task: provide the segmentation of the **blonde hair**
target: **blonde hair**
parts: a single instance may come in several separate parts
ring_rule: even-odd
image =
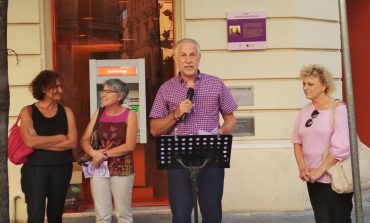
[[[303,79],[306,77],[315,77],[319,78],[320,82],[326,87],[325,92],[327,95],[331,95],[332,93],[335,89],[335,83],[331,73],[330,73],[328,69],[321,65],[315,64],[310,64],[312,65],[305,66],[301,69],[300,74],[300,78]]]

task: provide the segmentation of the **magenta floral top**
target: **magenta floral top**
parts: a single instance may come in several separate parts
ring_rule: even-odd
[[[99,123],[98,130],[98,134],[100,141],[100,149],[109,149],[125,143],[126,142],[127,120],[130,109],[125,109],[121,114],[114,116],[110,116],[106,114],[106,110],[104,110]],[[134,174],[133,155],[134,154],[130,153],[119,157],[108,158],[108,163],[110,174],[110,176],[126,176]]]

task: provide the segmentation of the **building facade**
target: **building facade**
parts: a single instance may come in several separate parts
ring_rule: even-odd
[[[213,74],[223,79],[229,88],[252,88],[251,97],[254,104],[239,106],[235,114],[239,122],[253,118],[254,127],[251,134],[241,134],[234,137],[231,159],[231,168],[226,170],[225,186],[223,202],[224,211],[296,211],[309,209],[310,205],[305,185],[299,178],[290,137],[297,112],[307,101],[302,91],[299,71],[303,65],[318,63],[327,66],[335,77],[337,86],[334,97],[342,98],[342,72],[339,7],[337,0],[286,0],[282,1],[268,0],[259,1],[249,0],[190,0],[156,1],[162,8],[158,9],[156,4],[149,0],[101,1],[117,6],[120,14],[119,27],[126,30],[123,34],[116,36],[115,26],[105,27],[102,34],[92,28],[97,40],[111,31],[110,42],[97,42],[96,46],[105,47],[105,54],[90,51],[86,54],[86,40],[65,35],[62,39],[54,33],[73,33],[86,27],[99,27],[98,23],[77,24],[69,21],[68,26],[56,26],[58,18],[62,15],[57,13],[55,2],[65,2],[69,7],[68,16],[72,16],[77,3],[85,1],[19,0],[10,0],[9,4],[8,33],[8,48],[15,50],[21,59],[18,65],[15,55],[9,55],[9,74],[11,101],[9,122],[13,123],[22,107],[34,101],[28,90],[28,84],[42,69],[56,69],[66,74],[67,81],[72,90],[67,93],[67,97],[74,102],[75,113],[87,122],[89,117],[88,104],[79,103],[76,94],[89,86],[79,83],[83,78],[79,77],[76,70],[85,71],[82,64],[87,62],[89,58],[146,58],[147,82],[148,108],[158,86],[174,73],[169,44],[179,39],[187,37],[196,39],[200,44],[202,52],[200,68],[203,72]],[[261,11],[266,12],[267,48],[260,50],[249,50],[231,51],[227,49],[227,25],[226,13],[237,11]],[[157,179],[166,179],[162,172],[153,171],[153,144],[141,145],[146,157],[144,172],[145,179],[134,193],[134,199],[146,193],[151,194],[140,198],[154,201],[164,197],[162,201],[151,203],[137,199],[138,205],[166,205],[166,185],[159,183]],[[15,166],[9,163],[10,205],[11,219],[20,222],[26,220],[24,197],[20,187],[20,166]],[[78,60],[67,62],[61,60],[62,56],[73,56],[80,55]],[[56,43],[69,38],[75,44],[71,47]],[[132,42],[140,36],[147,36],[138,44]],[[86,127],[81,122],[79,131]],[[169,23],[160,19],[171,18]],[[141,7],[148,7],[146,11],[140,11]],[[156,12],[167,16],[156,16]],[[155,62],[159,57],[163,63]],[[153,17],[149,14],[154,7]],[[112,50],[106,50],[109,43]],[[77,167],[75,174],[81,174]],[[156,73],[161,66],[161,74]],[[163,6],[169,6],[168,12]],[[132,14],[136,16],[124,17]],[[133,10],[139,10],[136,14]]]

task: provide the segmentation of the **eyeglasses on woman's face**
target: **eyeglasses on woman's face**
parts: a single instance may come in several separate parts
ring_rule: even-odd
[[[313,119],[317,117],[319,114],[318,110],[315,109],[311,114],[311,118],[306,121],[305,126],[305,127],[309,127],[312,126],[313,122]]]
[[[104,89],[100,92],[106,94],[114,93],[118,93],[119,92],[112,90],[108,89]]]

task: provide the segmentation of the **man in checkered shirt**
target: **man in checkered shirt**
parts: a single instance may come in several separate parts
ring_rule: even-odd
[[[234,131],[236,124],[235,118],[233,113],[237,108],[237,104],[222,80],[217,77],[202,73],[198,69],[201,56],[199,44],[194,39],[182,39],[175,44],[174,51],[174,60],[179,71],[178,75],[172,78],[163,84],[158,91],[150,114],[150,131],[153,136],[159,136],[165,134],[175,134],[175,130],[178,135],[196,135],[202,132],[210,132],[214,134],[228,134]],[[224,175],[224,169],[220,168],[206,168],[199,171],[197,179],[199,203],[202,216],[202,223],[220,223],[222,220],[222,209],[221,202],[223,193]],[[190,174],[188,170],[184,169],[174,169],[168,171],[169,197],[171,209],[173,215],[172,219],[173,223],[191,223],[191,215],[193,208],[193,199]],[[195,89],[192,100],[187,99],[187,93],[190,87]],[[225,121],[220,127],[219,118],[220,113]]]

